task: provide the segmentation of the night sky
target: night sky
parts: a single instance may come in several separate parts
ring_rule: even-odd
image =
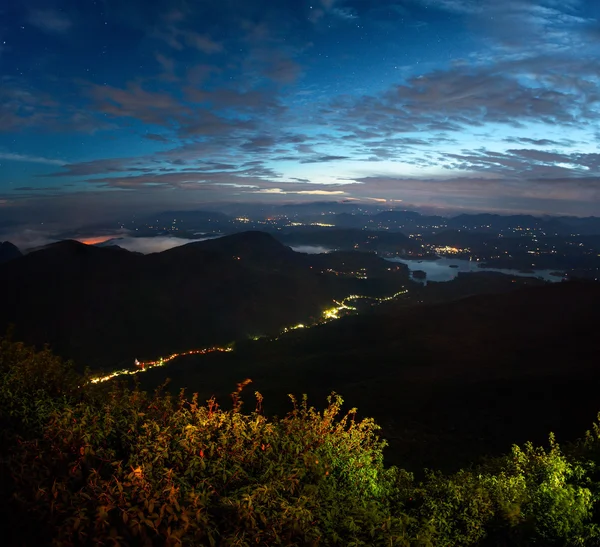
[[[395,206],[439,208],[440,212],[481,211],[600,215],[600,2],[593,0],[209,0],[190,1],[116,0],[4,0],[0,6],[0,223],[23,219],[81,222],[128,211],[202,208],[203,204],[219,202],[278,202],[352,199]]]

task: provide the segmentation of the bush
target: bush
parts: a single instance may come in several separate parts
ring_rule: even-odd
[[[479,467],[448,476],[430,470],[419,484],[405,470],[384,467],[383,452],[386,443],[377,437],[378,426],[370,419],[357,419],[355,408],[342,414],[342,398],[332,393],[323,412],[291,397],[293,410],[283,418],[267,418],[261,413],[262,397],[257,393],[254,411],[242,412],[241,392],[249,381],[238,384],[230,411],[221,409],[214,398],[201,405],[195,397],[173,397],[160,391],[152,395],[117,384],[96,386],[74,373],[71,365],[53,356],[47,349],[39,352],[7,339],[0,340],[0,418],[5,427],[2,466],[10,480],[1,483],[3,494],[14,491],[11,518],[28,526],[14,542],[23,545],[196,545],[200,546],[295,545],[467,546],[472,545],[596,545],[598,536],[594,503],[598,498],[598,464],[600,452],[600,425],[585,440],[563,453],[551,435],[548,450],[528,444]]]
[[[159,392],[151,395],[116,384],[100,397],[95,386],[87,386],[85,396],[78,396],[77,379],[67,392],[63,379],[71,377],[70,368],[59,360],[49,362],[47,350],[37,354],[17,344],[3,355],[2,387],[11,386],[10,397],[23,402],[18,413],[11,409],[9,415],[23,420],[18,442],[14,445],[8,462],[21,508],[44,525],[56,544],[201,545],[309,545],[313,544],[378,545],[395,534],[402,535],[403,519],[391,516],[389,494],[397,478],[394,470],[384,469],[382,451],[385,444],[376,434],[378,428],[371,419],[357,420],[355,409],[341,416],[342,398],[332,395],[324,412],[318,412],[303,400],[283,419],[268,419],[261,414],[261,396],[257,393],[257,408],[249,414],[242,413],[240,394],[246,382],[237,387],[232,410],[222,410],[214,400],[199,405],[196,396],[174,398]],[[36,391],[27,394],[27,376],[36,384]],[[54,404],[41,410],[38,401],[54,400]],[[53,371],[41,374],[50,362]]]

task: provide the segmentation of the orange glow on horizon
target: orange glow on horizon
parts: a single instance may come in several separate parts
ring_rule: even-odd
[[[77,238],[76,240],[80,242],[81,243],[88,245],[93,245],[97,244],[102,243],[115,237],[114,235],[110,235],[108,236],[99,236],[83,238]]]

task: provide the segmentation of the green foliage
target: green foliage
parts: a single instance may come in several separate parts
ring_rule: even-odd
[[[159,393],[151,395],[117,385],[101,395],[95,386],[86,386],[83,396],[78,396],[78,378],[67,392],[61,386],[68,373],[57,383],[58,372],[35,380],[37,397],[57,400],[54,406],[36,417],[45,427],[31,426],[30,415],[39,410],[35,397],[27,397],[27,375],[34,379],[49,364],[47,351],[39,354],[8,342],[4,354],[3,385],[12,385],[12,394],[31,404],[27,411],[9,415],[23,418],[23,427],[7,462],[15,484],[17,502],[23,510],[45,526],[55,544],[192,545],[313,545],[322,544],[359,545],[384,544],[402,524],[402,518],[393,518],[387,494],[394,481],[394,474],[383,467],[383,443],[376,436],[377,427],[371,419],[357,420],[355,410],[341,415],[342,398],[333,394],[323,413],[307,405],[306,399],[283,419],[268,419],[261,414],[262,397],[257,393],[257,408],[251,413],[242,413],[241,391],[247,382],[242,383],[233,395],[233,410],[222,410],[214,400],[199,405],[197,399],[175,398]],[[63,365],[59,360],[50,362],[59,371]],[[22,379],[20,384],[11,381],[15,376]]]
[[[417,521],[419,529],[416,535],[427,545],[445,546],[458,545],[474,545],[486,536],[486,524],[494,514],[490,495],[480,477],[464,470],[453,476],[447,477],[437,472],[428,473],[425,481],[414,490],[414,511],[418,517]]]
[[[48,348],[38,352],[33,348],[12,340],[10,331],[6,337],[0,337],[0,440],[6,441],[8,436],[14,433],[39,433],[51,414],[75,394],[82,379],[74,372],[72,363],[66,362],[52,354]]]
[[[584,467],[567,459],[556,442],[553,435],[549,436],[549,450],[527,443],[524,448],[513,447],[512,454],[505,459],[502,475],[509,486],[499,485],[499,494],[500,508],[506,519],[520,529],[520,535],[531,543],[570,545],[584,545],[590,531],[587,525],[591,517],[592,505],[592,491],[583,485],[585,473]]]
[[[548,449],[527,444],[479,467],[448,475],[429,471],[420,483],[404,470],[385,467],[382,455],[386,443],[377,436],[378,426],[369,418],[358,420],[355,409],[342,413],[342,397],[332,393],[323,412],[309,406],[306,397],[298,401],[291,396],[292,410],[282,418],[266,418],[262,413],[262,396],[257,392],[255,410],[243,413],[241,393],[249,381],[242,382],[232,396],[233,408],[224,411],[213,398],[201,405],[196,397],[149,394],[114,383],[109,386],[94,386],[46,349],[39,352],[6,338],[0,341],[0,418],[5,429],[2,465],[11,481],[0,484],[4,495],[14,491],[13,514],[41,534],[35,538],[20,538],[20,544],[89,545],[197,545],[201,546],[296,545],[466,546],[471,545],[598,545],[597,518],[593,507],[599,496],[600,426],[595,425],[584,441],[564,453],[551,435]]]

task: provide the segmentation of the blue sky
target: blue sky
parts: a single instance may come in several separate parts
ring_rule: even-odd
[[[600,4],[592,0],[237,0],[202,1],[95,0],[9,0],[0,6],[0,218],[80,222],[127,212],[198,208],[213,202],[282,202],[333,199],[352,199],[398,206],[437,208],[441,211],[484,211],[600,215],[600,86]]]

